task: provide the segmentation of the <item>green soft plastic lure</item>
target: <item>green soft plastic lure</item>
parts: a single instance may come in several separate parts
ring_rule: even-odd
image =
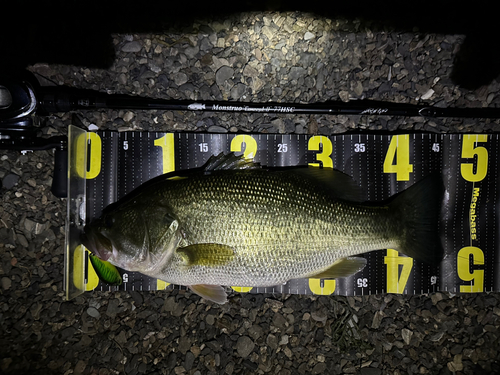
[[[110,285],[114,286],[118,286],[122,284],[122,278],[118,270],[115,266],[108,262],[100,259],[93,254],[89,254],[90,260],[96,273],[101,281]]]

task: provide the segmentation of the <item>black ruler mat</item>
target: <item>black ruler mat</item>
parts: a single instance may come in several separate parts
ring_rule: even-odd
[[[245,155],[266,166],[321,165],[337,169],[352,176],[365,190],[369,201],[383,200],[407,188],[430,173],[437,172],[442,174],[446,188],[439,230],[445,251],[445,258],[439,268],[431,267],[389,249],[364,254],[369,263],[362,271],[348,278],[333,280],[309,279],[293,280],[284,285],[262,288],[249,288],[233,287],[235,291],[255,293],[270,293],[359,295],[385,293],[417,294],[444,291],[455,293],[500,291],[498,220],[498,164],[499,136],[495,134],[466,134],[350,135],[323,136],[268,134],[218,134],[194,133],[126,132],[102,131],[95,133],[84,133],[85,140],[72,147],[87,156],[77,158],[71,163],[87,163],[86,167],[76,165],[75,169],[85,170],[85,218],[87,222],[100,215],[104,207],[120,198],[144,182],[158,175],[175,170],[194,168],[203,165],[211,155],[233,151]],[[154,290],[178,287],[137,273],[124,271],[121,287],[110,287],[99,282],[90,264],[84,258],[85,274],[85,290]]]

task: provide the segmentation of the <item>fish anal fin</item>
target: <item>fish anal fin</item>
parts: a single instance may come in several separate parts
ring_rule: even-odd
[[[226,292],[222,286],[218,285],[213,285],[199,284],[197,285],[190,285],[189,287],[193,292],[197,294],[201,297],[207,300],[220,304],[225,304],[227,301],[227,296]]]
[[[309,277],[311,278],[328,279],[332,279],[346,277],[350,276],[358,272],[366,266],[367,260],[361,257],[350,257],[346,258],[342,258],[338,260],[331,266],[327,269],[321,272]]]
[[[177,251],[188,265],[209,266],[215,266],[227,264],[229,262],[233,259],[235,254],[233,248],[226,245],[210,243],[204,243],[200,244],[194,244],[177,249]]]

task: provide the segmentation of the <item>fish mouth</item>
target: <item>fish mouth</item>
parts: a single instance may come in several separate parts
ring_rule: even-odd
[[[111,241],[98,230],[92,224],[86,225],[83,232],[81,239],[83,245],[95,255],[101,259],[106,261],[112,256],[113,252],[113,247]]]

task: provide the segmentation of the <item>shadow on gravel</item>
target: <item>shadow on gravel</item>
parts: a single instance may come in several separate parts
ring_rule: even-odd
[[[311,13],[318,17],[342,18],[348,20],[361,19],[361,30],[366,27],[374,31],[391,29],[402,32],[453,34],[464,34],[466,38],[457,55],[452,75],[453,82],[465,88],[475,89],[491,82],[500,74],[500,50],[498,43],[500,32],[496,25],[497,10],[493,2],[482,0],[464,3],[448,0],[403,1],[399,0],[361,0],[355,1],[343,0],[254,0],[168,1],[149,1],[112,0],[96,2],[90,1],[59,0],[50,2],[32,2],[11,4],[3,13],[5,18],[0,24],[0,69],[19,68],[39,62],[58,63],[100,68],[109,67],[114,59],[114,52],[111,33],[135,33],[173,31],[181,32],[198,19],[222,20],[235,13],[251,11],[298,11]]]

